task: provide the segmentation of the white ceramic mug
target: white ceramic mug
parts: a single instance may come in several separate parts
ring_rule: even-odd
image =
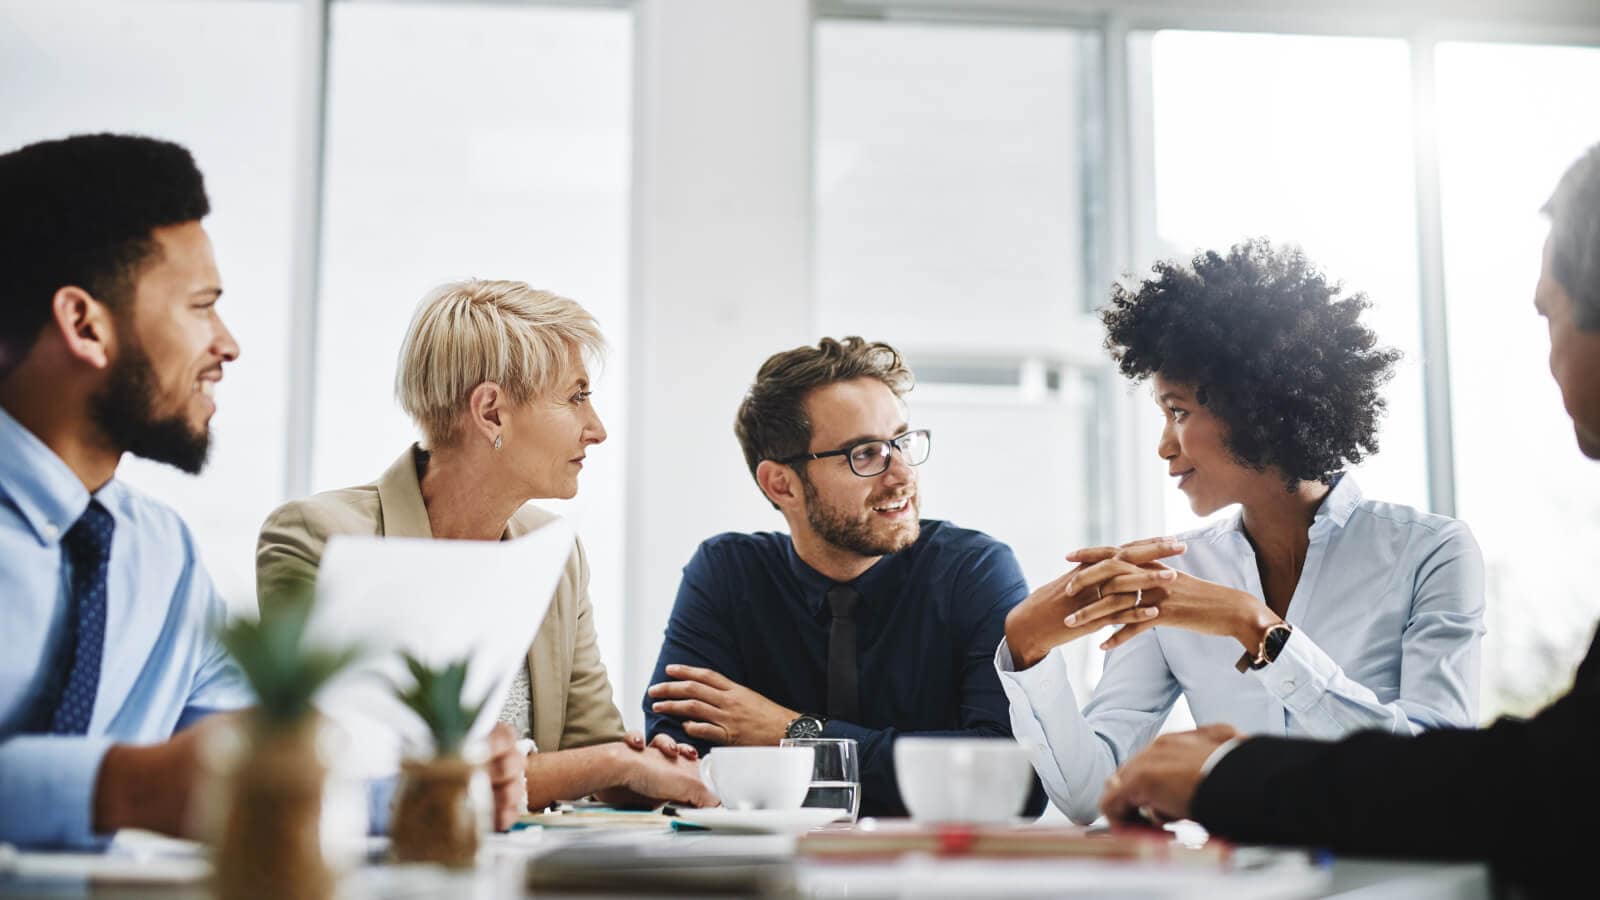
[[[1009,738],[901,737],[893,745],[897,782],[904,802],[914,821],[925,822],[1001,823],[1013,821],[1023,810],[1032,784],[1033,769],[1027,750]]]
[[[761,809],[794,809],[800,807],[808,791],[815,754],[809,747],[717,747],[699,762],[701,779],[726,808],[742,810]]]

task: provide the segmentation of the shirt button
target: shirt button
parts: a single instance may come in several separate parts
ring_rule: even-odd
[[[59,535],[59,529],[53,524],[47,523],[43,528],[44,535],[49,539],[56,539]]]
[[[1285,691],[1292,691],[1295,687],[1295,682],[1293,678],[1288,678],[1283,681],[1282,686]]]

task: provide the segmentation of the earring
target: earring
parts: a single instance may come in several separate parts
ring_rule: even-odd
[[[502,435],[497,434],[493,443],[493,448],[497,450],[501,449],[503,444],[503,439]]]

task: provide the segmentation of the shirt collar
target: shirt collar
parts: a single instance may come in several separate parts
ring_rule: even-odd
[[[0,407],[0,490],[11,499],[42,544],[49,545],[59,541],[83,513],[91,496],[71,468],[35,435]],[[114,495],[112,480],[102,491]]]
[[[803,585],[806,605],[813,615],[819,614],[824,607],[827,591],[838,584],[814,569],[799,556],[791,537],[787,542],[787,554],[791,570]],[[848,584],[859,592],[863,599],[871,597],[879,586],[899,570],[910,548],[883,556],[866,571]],[[918,543],[923,538],[919,534]]]
[[[1313,528],[1323,519],[1329,520],[1333,526],[1342,528],[1363,500],[1363,495],[1354,478],[1347,473],[1342,473],[1337,476],[1323,502],[1319,507],[1313,522]]]

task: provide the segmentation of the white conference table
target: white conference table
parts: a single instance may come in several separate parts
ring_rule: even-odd
[[[358,900],[460,896],[477,900],[565,896],[561,892],[529,891],[526,874],[530,860],[544,853],[577,850],[598,854],[619,850],[678,860],[711,857],[763,863],[783,871],[783,892],[744,895],[831,899],[837,898],[1000,897],[1226,898],[1230,900],[1264,900],[1282,898],[1419,898],[1423,900],[1488,900],[1492,893],[1487,867],[1481,864],[1340,859],[1314,864],[1307,853],[1245,849],[1232,867],[1071,860],[1041,861],[905,858],[893,862],[839,863],[794,859],[792,837],[660,832],[576,832],[532,829],[488,838],[476,869],[452,872],[437,867],[372,863],[346,873],[338,896]],[[208,865],[197,853],[175,844],[156,850],[121,851],[98,857],[62,854],[19,854],[0,860],[0,897],[197,898],[210,896],[202,879]],[[660,896],[692,896],[670,881],[655,884]]]

